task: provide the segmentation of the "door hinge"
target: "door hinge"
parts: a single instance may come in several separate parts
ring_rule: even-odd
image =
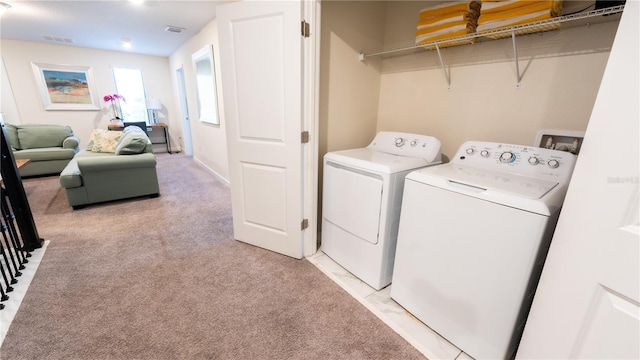
[[[308,223],[308,219],[303,219],[301,223],[301,230],[303,230],[307,229],[309,225]]]
[[[310,24],[303,20],[301,22],[301,35],[306,38],[308,38],[310,35]]]
[[[301,143],[308,143],[309,141],[309,132],[307,131],[303,131],[301,134]]]

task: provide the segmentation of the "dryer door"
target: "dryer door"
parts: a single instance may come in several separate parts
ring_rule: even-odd
[[[382,200],[383,180],[380,175],[362,171],[332,162],[327,162],[324,168],[324,179],[323,190],[324,194],[323,211],[323,218],[347,232],[373,244],[377,244],[380,222],[380,217]]]

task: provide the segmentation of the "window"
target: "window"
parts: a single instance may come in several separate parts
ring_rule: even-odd
[[[145,101],[146,96],[143,82],[141,69],[113,68],[113,72],[117,91],[118,94],[123,96],[126,100],[120,102],[123,119],[128,122],[142,121],[149,123],[148,112],[146,108]]]
[[[198,100],[199,121],[206,122],[218,125],[219,123],[216,88],[214,62],[213,64],[213,53],[211,44],[192,54],[196,76],[196,81]]]

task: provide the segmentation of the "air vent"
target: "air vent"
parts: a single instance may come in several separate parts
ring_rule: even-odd
[[[184,28],[173,26],[166,26],[165,31],[179,34],[183,32],[186,29]]]
[[[72,44],[76,42],[72,39],[59,36],[51,35],[44,35],[42,36],[45,40],[59,43]]]

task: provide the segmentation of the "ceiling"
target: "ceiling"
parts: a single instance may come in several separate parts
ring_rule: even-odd
[[[192,1],[148,0],[137,4],[131,1],[123,0],[100,1],[96,0],[70,1],[56,1],[0,0],[12,6],[0,17],[0,37],[4,39],[12,39],[136,53],[161,56],[168,56],[215,18],[215,7],[225,1],[208,0]],[[132,48],[126,50],[122,45],[122,38],[131,39]],[[168,26],[185,29],[180,33],[165,31]]]
[[[0,0],[12,6],[0,18],[0,38],[40,42],[162,56],[168,56],[215,18],[217,5],[233,0],[151,0],[141,1],[119,0],[73,0],[69,1],[49,0],[40,1],[18,0]],[[565,2],[565,14],[594,4],[594,0]],[[132,49],[125,49],[122,45],[122,38],[131,39]],[[182,33],[164,31],[168,27],[184,28]],[[435,4],[443,2],[439,0],[431,3]]]

